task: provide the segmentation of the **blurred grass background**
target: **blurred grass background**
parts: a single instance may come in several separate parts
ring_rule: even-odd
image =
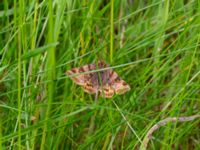
[[[188,116],[199,113],[200,103],[200,55],[199,50],[200,0],[129,0],[125,1],[121,0],[57,0],[53,1],[29,0],[2,0],[0,4],[0,149],[42,149],[139,149],[143,139],[148,130],[157,122],[168,117]],[[111,99],[100,98],[95,104],[94,95],[89,95],[83,92],[82,88],[74,84],[65,74],[66,70],[86,64],[96,62],[103,58],[131,87],[131,91],[123,95],[116,95]],[[173,149],[200,149],[200,127],[199,120],[185,123],[170,123],[155,132],[147,149],[160,149],[164,150]]]

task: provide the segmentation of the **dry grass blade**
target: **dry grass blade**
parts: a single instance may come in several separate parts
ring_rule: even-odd
[[[198,118],[200,118],[200,115],[198,114],[196,115],[185,117],[170,117],[160,121],[157,123],[152,127],[150,129],[147,133],[143,140],[142,144],[140,148],[140,150],[144,150],[147,149],[148,144],[150,139],[151,139],[152,135],[156,130],[170,122],[185,122],[192,121]]]

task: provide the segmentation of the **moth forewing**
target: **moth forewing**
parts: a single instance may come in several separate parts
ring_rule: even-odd
[[[92,70],[95,70],[96,68],[95,64],[87,64],[89,65],[85,65],[79,68],[74,68],[70,70],[69,70],[65,73],[77,84],[83,86],[85,85],[86,81],[88,81],[89,77],[89,74],[84,74],[82,73],[88,72]]]
[[[66,73],[70,78],[71,79],[76,83],[76,84],[81,85],[83,86],[85,83],[85,79],[83,74],[79,74],[78,68],[73,68],[73,69],[66,72]]]
[[[110,70],[109,75],[109,83],[111,84],[115,83],[116,80],[120,79],[117,73],[112,70]]]
[[[87,83],[83,86],[83,90],[88,93],[90,94],[94,94],[98,92],[98,87],[94,86],[91,82],[87,81],[89,82],[85,82]]]
[[[112,98],[114,95],[114,89],[110,86],[107,84],[103,86],[99,91],[100,91],[100,95],[103,97],[108,98]]]
[[[123,94],[129,91],[130,90],[130,86],[123,80],[121,79],[117,81],[113,84],[112,88],[113,86],[114,89],[116,94]]]

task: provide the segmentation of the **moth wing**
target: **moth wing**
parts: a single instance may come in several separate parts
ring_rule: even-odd
[[[93,85],[92,82],[88,81],[84,84],[83,89],[84,91],[90,94],[94,94],[98,92],[98,87]]]
[[[110,74],[109,82],[111,86],[114,90],[116,94],[123,94],[130,90],[130,86],[123,80],[119,77],[117,73],[112,70],[111,69]]]
[[[115,81],[112,86],[114,89],[116,94],[123,94],[130,90],[130,86],[123,80],[121,79],[116,81]]]
[[[94,64],[87,64],[89,65],[85,65],[79,68],[74,68],[70,70],[69,70],[65,73],[77,84],[83,86],[85,86],[87,80],[88,81],[90,77],[90,75],[88,74],[82,74],[83,72],[87,72],[93,70],[97,69],[96,68],[96,65]]]
[[[101,87],[100,86],[99,92],[100,90],[100,95],[103,97],[108,98],[112,98],[114,94],[114,89],[110,86],[108,84],[106,85],[105,85]]]

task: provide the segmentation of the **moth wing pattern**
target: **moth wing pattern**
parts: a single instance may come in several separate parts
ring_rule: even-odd
[[[90,94],[94,94],[98,92],[98,87],[93,85],[92,82],[88,81],[84,84],[83,89],[84,91]]]
[[[123,80],[119,77],[117,73],[112,70],[110,70],[110,75],[109,82],[111,86],[114,90],[116,94],[123,94],[130,90],[130,86]]]
[[[88,74],[82,74],[83,72],[87,72],[93,70],[97,69],[96,68],[96,65],[94,64],[87,64],[89,65],[85,65],[79,68],[74,68],[70,70],[69,70],[65,73],[77,84],[83,86],[85,86],[87,80],[88,81],[90,77],[90,75]]]
[[[129,91],[130,90],[130,86],[123,80],[121,79],[119,79],[115,81],[112,85],[113,89],[114,89],[116,94],[123,94]]]
[[[101,87],[100,86],[99,92],[100,90],[100,95],[103,97],[108,98],[112,98],[114,96],[114,92],[115,93],[113,88],[107,84],[105,85]]]

